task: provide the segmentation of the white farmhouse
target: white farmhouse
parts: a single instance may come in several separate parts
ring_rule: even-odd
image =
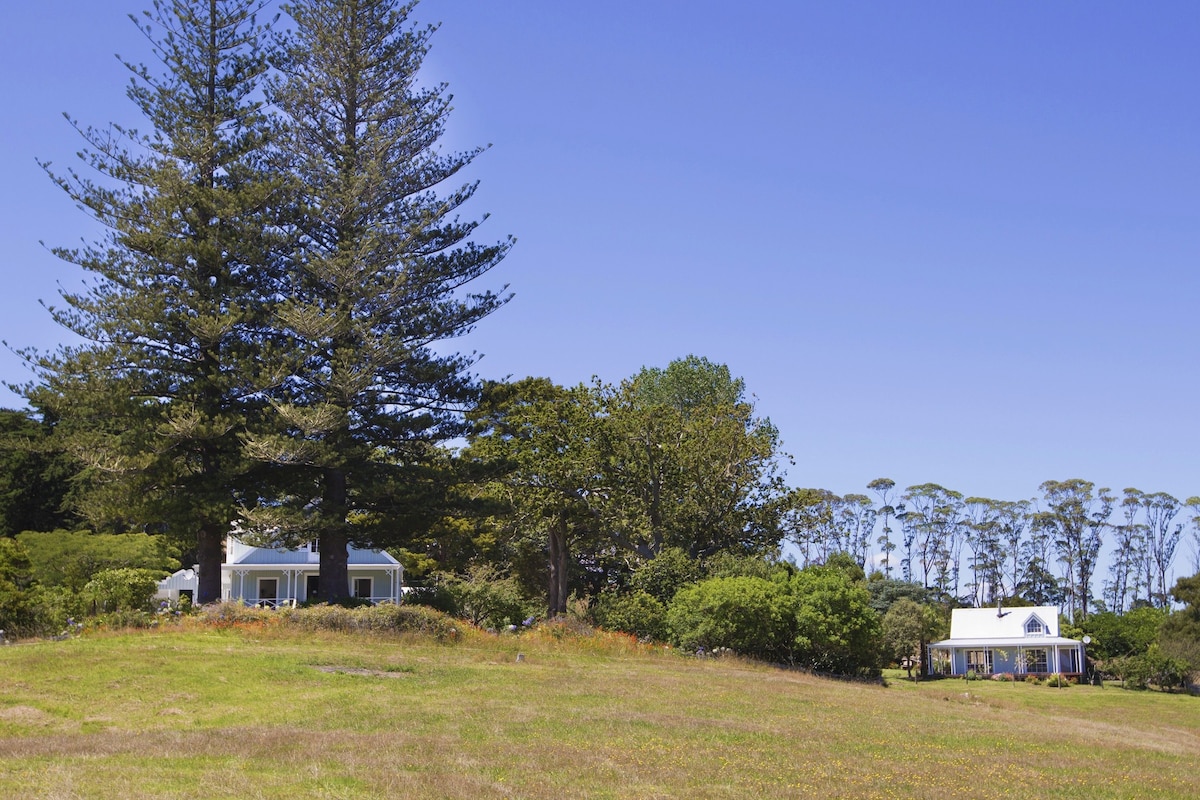
[[[221,569],[222,599],[272,607],[302,603],[316,596],[318,588],[320,556],[315,542],[293,549],[254,547],[231,535],[226,539],[225,554]],[[397,603],[402,599],[403,567],[394,557],[383,551],[352,547],[348,548],[348,589],[352,597],[376,603],[387,601]],[[198,579],[194,569],[184,569],[160,582],[157,598],[176,601],[183,595],[194,599],[198,586]]]
[[[1084,644],[1080,641],[1059,636],[1059,611],[1054,605],[1005,609],[1001,608],[964,608],[951,611],[951,638],[929,645],[929,675],[964,675],[970,672],[980,676],[1002,673],[1042,675],[1056,673],[1071,675],[1084,672]]]

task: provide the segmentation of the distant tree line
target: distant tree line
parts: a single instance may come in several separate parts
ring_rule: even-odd
[[[1190,540],[1193,547],[1191,570],[1200,569],[1200,496],[1182,501],[1166,493],[1126,488],[1120,496],[1083,479],[1043,482],[1040,497],[1017,501],[972,497],[930,482],[898,490],[892,480],[882,477],[867,484],[876,499],[860,494],[836,495],[825,490],[797,490],[785,521],[785,540],[797,547],[801,563],[820,562],[831,552],[850,552],[860,564],[877,567],[886,576],[919,583],[937,596],[961,605],[980,606],[1018,598],[1037,604],[1063,605],[1071,619],[1084,619],[1094,608],[1119,613],[1144,605],[1167,609],[1180,548]],[[1098,575],[1107,551],[1107,572]]]

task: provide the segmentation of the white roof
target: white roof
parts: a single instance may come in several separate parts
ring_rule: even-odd
[[[170,576],[160,581],[158,585],[160,590],[195,589],[198,587],[198,578],[196,572],[190,568],[186,568],[175,572]]]
[[[278,548],[261,548],[246,544],[232,534],[227,540],[224,565],[257,566],[311,565],[315,568],[320,562],[319,553],[306,546],[294,549]],[[385,551],[365,549],[347,546],[348,567],[375,565],[383,567],[396,567],[400,565],[396,559]]]
[[[1026,624],[1035,615],[1042,624],[1044,637],[1054,638],[1059,636],[1058,608],[1054,606],[1038,606],[1040,607],[988,608],[965,608],[952,610],[950,639],[1025,639],[1027,635]]]

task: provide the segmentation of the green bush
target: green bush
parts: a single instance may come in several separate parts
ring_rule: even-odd
[[[667,622],[667,607],[655,597],[643,590],[625,594],[605,593],[598,598],[592,610],[592,620],[601,628],[629,633],[641,638],[662,641],[666,640],[669,634]]]
[[[700,578],[700,565],[681,549],[673,547],[663,549],[658,555],[642,564],[635,570],[630,578],[630,587],[636,592],[646,593],[665,605],[670,602],[679,589],[695,582]]]
[[[535,613],[530,602],[523,594],[516,578],[504,575],[494,567],[482,565],[471,567],[464,576],[442,575],[440,582],[441,588],[452,600],[457,614],[477,626],[498,629],[513,624],[518,624]]]
[[[149,610],[159,580],[162,576],[161,571],[133,568],[123,568],[99,571],[83,588],[82,594],[87,601],[93,604],[98,613],[126,610]]]
[[[795,661],[816,670],[843,674],[876,673],[882,661],[883,650],[881,617],[871,606],[871,597],[863,581],[855,579],[854,572],[838,566],[807,567],[788,579],[788,588],[796,601]]]
[[[682,589],[677,593],[667,612],[667,622],[675,643],[683,649],[708,652],[725,646],[738,654],[776,661],[790,661],[795,637],[796,611],[794,599],[784,586],[777,582],[751,577],[735,577],[710,579]]]
[[[32,599],[36,610],[38,631],[43,635],[52,635],[64,633],[82,621],[87,612],[87,604],[81,594],[64,587],[53,587],[37,586],[32,593]]]

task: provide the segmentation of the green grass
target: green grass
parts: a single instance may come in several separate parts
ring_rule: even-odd
[[[0,648],[0,797],[94,798],[121,797],[287,798],[461,797],[484,798],[852,797],[879,798],[1015,797],[1096,798],[1196,797],[1200,764],[1200,698],[1092,687],[1053,688],[989,682],[942,681],[884,687],[826,680],[736,660],[702,661],[637,646],[622,637],[587,639],[537,634],[498,638],[470,634],[453,646],[415,638],[305,632],[255,624],[244,627],[104,635]]]

